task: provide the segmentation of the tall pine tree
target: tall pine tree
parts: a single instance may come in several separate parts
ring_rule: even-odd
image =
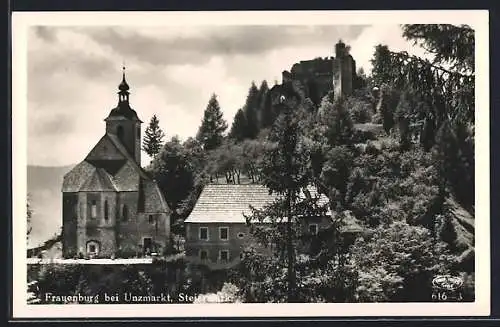
[[[214,149],[219,146],[222,142],[223,138],[223,134],[228,126],[226,122],[223,118],[223,114],[216,96],[213,93],[204,112],[204,116],[201,125],[198,130],[196,137],[197,140],[202,143],[205,150],[210,150]]]
[[[264,104],[266,96],[269,90],[269,88],[266,80],[263,80],[260,85],[258,94],[257,99],[257,116],[258,124],[257,124],[259,131],[262,127],[262,119],[264,107]]]
[[[270,92],[267,92],[263,100],[261,110],[261,128],[267,128],[271,127],[275,120],[276,116],[272,105],[272,101]]]
[[[163,139],[165,135],[159,126],[159,121],[156,115],[153,115],[147,128],[145,131],[145,136],[143,140],[142,149],[153,159],[160,151],[163,145]]]
[[[247,122],[246,119],[245,114],[242,109],[239,109],[235,115],[229,134],[229,137],[239,142],[243,141],[245,139],[246,135]]]
[[[262,167],[263,181],[270,192],[279,195],[278,199],[271,205],[260,211],[255,209],[249,221],[263,221],[263,219],[270,219],[275,227],[266,233],[278,247],[277,252],[279,259],[277,265],[286,269],[286,302],[297,302],[296,246],[297,240],[297,225],[294,217],[304,216],[304,205],[299,205],[298,201],[300,190],[308,185],[310,176],[307,161],[307,155],[301,151],[299,144],[300,133],[299,126],[299,121],[287,101],[283,99],[283,113],[278,119],[269,137],[270,141],[277,145],[265,154]],[[281,221],[286,224],[284,230]],[[286,257],[280,255],[286,253]]]
[[[247,121],[246,134],[246,138],[254,139],[257,135],[259,131],[258,128],[258,119],[259,97],[259,90],[253,81],[249,90],[245,105],[243,111],[244,109],[245,116]]]

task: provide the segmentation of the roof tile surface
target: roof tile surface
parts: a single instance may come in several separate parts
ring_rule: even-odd
[[[270,204],[277,198],[277,194],[270,194],[268,188],[262,185],[254,184],[209,184],[203,190],[193,210],[185,222],[190,223],[246,223],[245,215],[251,214],[250,205],[256,209],[261,209],[266,205]],[[314,198],[317,194],[315,188],[309,186],[307,189]],[[318,204],[325,204],[329,201],[325,196],[321,196]],[[303,198],[304,194],[302,191],[301,195]]]

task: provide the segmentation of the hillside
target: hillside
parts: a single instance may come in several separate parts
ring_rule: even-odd
[[[39,245],[59,232],[62,225],[62,211],[61,188],[63,177],[74,165],[56,167],[38,166],[31,166],[30,164],[27,168],[27,188],[30,195],[30,204],[33,211],[32,222],[32,231],[28,243],[28,249]]]

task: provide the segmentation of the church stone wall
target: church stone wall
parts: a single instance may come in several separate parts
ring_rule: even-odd
[[[157,250],[160,254],[167,248],[169,244],[170,228],[169,229],[170,224],[168,220],[170,219],[168,215],[164,213],[150,212],[146,212],[138,215],[138,236],[139,242],[142,248],[144,237],[150,237],[157,246]]]
[[[65,258],[86,253],[88,243],[94,241],[98,246],[98,256],[105,257],[135,256],[143,251],[143,237],[150,237],[164,248],[168,245],[170,233],[169,213],[163,213],[164,208],[161,202],[162,198],[157,191],[147,193],[146,199],[140,199],[142,204],[146,202],[144,207],[138,208],[141,176],[140,160],[141,156],[141,122],[128,103],[129,87],[125,80],[125,73],[123,73],[123,79],[119,86],[119,106],[114,108],[106,119],[106,134],[90,152],[83,162],[65,176],[63,186],[63,251]],[[113,175],[112,186],[101,183],[98,169],[107,166],[111,169],[107,172]],[[126,159],[125,164],[119,169],[117,161]],[[125,220],[123,213],[125,205],[127,213]],[[153,215],[152,224],[149,220],[149,214]],[[110,135],[117,136],[118,142]],[[105,161],[109,165],[102,165]],[[150,187],[155,185],[152,181]],[[120,171],[114,171],[114,167]]]
[[[139,240],[138,233],[138,217],[137,212],[138,196],[138,192],[122,192],[118,194],[118,215],[119,223],[117,224],[118,236],[117,234],[119,252],[123,252],[129,255],[134,255],[141,251],[140,246],[141,240]],[[125,204],[127,207],[128,217],[124,221],[123,212],[123,208]]]
[[[63,257],[68,258],[73,257],[78,253],[77,240],[78,210],[78,193],[64,193],[63,196],[63,239]]]
[[[85,247],[86,241],[86,226],[87,218],[86,220],[87,214],[87,193],[83,192],[78,192],[78,219],[77,236],[77,240],[78,252],[85,253],[86,251]]]

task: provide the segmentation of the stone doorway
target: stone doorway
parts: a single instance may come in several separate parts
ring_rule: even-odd
[[[148,237],[144,237],[146,238],[143,238],[143,252],[144,254],[149,255],[153,252],[153,245],[152,238]]]
[[[86,249],[87,255],[91,258],[97,257],[99,255],[100,247],[99,242],[95,241],[89,241],[88,243],[87,241]]]

